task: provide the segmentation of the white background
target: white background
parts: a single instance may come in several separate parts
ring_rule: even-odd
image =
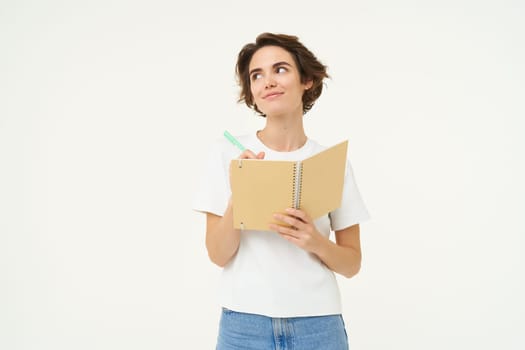
[[[236,100],[238,91],[233,72],[238,49],[264,31],[294,33],[328,66],[331,77],[321,98],[305,119],[308,136],[328,146],[349,138],[349,153],[359,186],[373,219],[362,226],[363,267],[359,275],[349,280],[339,278],[352,349],[525,349],[525,257],[525,154],[525,4],[521,1],[325,1],[275,2],[217,1],[182,3],[175,1],[0,1],[0,349],[213,349],[220,315],[215,293],[220,270],[208,261],[204,243],[204,216],[190,210],[190,200],[209,145],[227,129],[236,134],[253,132],[264,122]]]

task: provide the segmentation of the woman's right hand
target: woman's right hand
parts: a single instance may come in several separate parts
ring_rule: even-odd
[[[239,159],[264,159],[265,154],[264,152],[260,152],[257,154],[256,154],[250,150],[246,150],[242,152],[238,158]]]

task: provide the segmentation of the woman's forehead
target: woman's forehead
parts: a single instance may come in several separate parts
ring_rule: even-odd
[[[253,55],[249,65],[249,71],[259,68],[263,69],[269,67],[278,62],[286,62],[295,67],[295,63],[293,59],[291,54],[286,50],[280,47],[276,46],[264,46],[256,51]]]

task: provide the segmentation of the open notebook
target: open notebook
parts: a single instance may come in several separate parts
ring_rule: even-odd
[[[239,229],[262,230],[269,230],[268,224],[275,222],[272,216],[274,213],[281,212],[290,207],[302,209],[314,219],[318,218],[339,207],[341,203],[346,164],[347,140],[301,161],[280,161],[245,159],[236,159],[231,161],[230,167],[233,207],[234,227]]]

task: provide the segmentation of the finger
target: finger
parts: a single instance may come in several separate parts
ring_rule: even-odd
[[[292,237],[296,239],[298,239],[298,231],[292,228],[274,224],[270,224],[269,226],[271,230],[272,230],[284,236]]]
[[[290,215],[299,219],[303,222],[305,223],[309,223],[311,221],[307,213],[299,209],[291,208],[287,208],[285,211]]]
[[[257,159],[264,159],[265,155],[265,152],[259,152],[256,156]]]
[[[299,238],[289,235],[279,233],[281,237],[294,244],[298,246],[300,246],[300,242]]]
[[[257,156],[250,150],[245,150],[240,154],[239,159],[257,159]]]
[[[302,228],[304,224],[301,220],[292,216],[280,214],[281,213],[277,213],[273,215],[274,219],[275,219],[289,225],[297,230],[302,229]]]

